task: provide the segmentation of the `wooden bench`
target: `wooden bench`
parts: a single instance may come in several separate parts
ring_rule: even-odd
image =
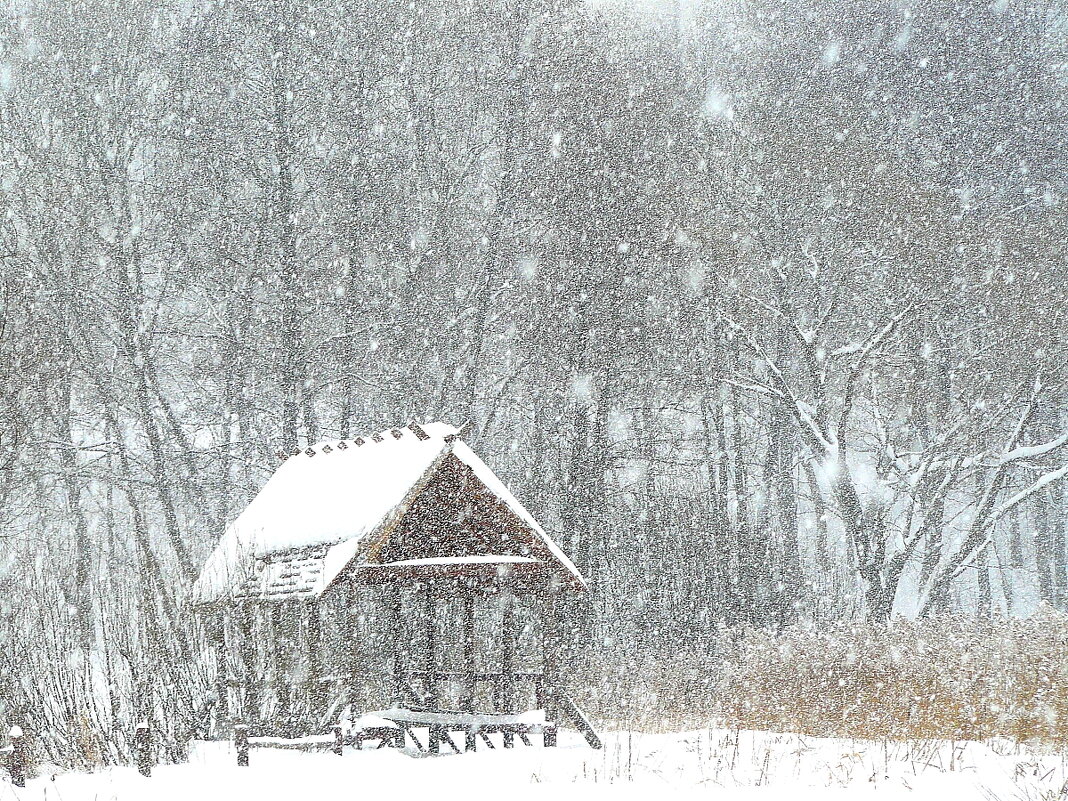
[[[500,733],[504,749],[514,747],[515,737],[528,746],[533,746],[531,736],[540,736],[544,747],[557,746],[557,725],[546,721],[545,710],[535,710],[519,714],[479,713],[405,707],[394,707],[363,715],[354,721],[345,719],[333,727],[333,735],[316,735],[292,739],[273,737],[248,737],[248,726],[241,724],[235,726],[235,742],[239,765],[248,765],[248,748],[277,748],[307,750],[330,750],[341,756],[345,744],[361,750],[365,743],[377,741],[377,748],[389,747],[404,748],[409,739],[421,753],[439,753],[443,742],[456,753],[476,750],[479,739],[489,748],[497,748],[489,736]],[[602,748],[601,740],[585,715],[566,694],[558,693],[555,698],[557,710],[577,728],[592,748]],[[454,733],[464,733],[464,749],[460,748],[452,737]],[[427,730],[425,746],[414,730],[422,728]]]

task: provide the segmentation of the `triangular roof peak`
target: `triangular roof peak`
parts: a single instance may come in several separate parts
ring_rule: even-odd
[[[412,564],[456,565],[458,561],[484,565],[500,550],[500,563],[535,562],[578,590],[586,587],[577,569],[501,481],[460,438],[461,429],[437,422],[388,429],[369,436],[324,441],[286,458],[245,510],[233,521],[206,562],[193,589],[193,602],[204,605],[232,598],[267,600],[318,596],[341,575],[359,567],[395,565],[411,569]],[[470,507],[481,519],[466,526],[461,520],[448,535],[419,536],[420,521],[440,520],[442,516],[424,514],[429,504],[449,502],[458,493],[468,494],[477,501]],[[509,530],[495,540],[494,530]],[[494,542],[510,543],[509,547],[496,548]]]

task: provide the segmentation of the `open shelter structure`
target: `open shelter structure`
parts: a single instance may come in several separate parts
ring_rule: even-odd
[[[401,728],[399,745],[413,726],[427,725],[432,751],[451,730],[465,730],[470,748],[476,731],[490,746],[485,731],[501,731],[506,747],[533,728],[546,729],[546,745],[555,740],[555,720],[563,715],[583,731],[591,745],[600,745],[595,734],[560,682],[557,612],[560,595],[587,592],[586,581],[561,549],[449,424],[411,424],[365,437],[323,442],[292,454],[279,454],[285,461],[227,530],[205,563],[192,594],[216,656],[218,720],[242,720],[258,734],[321,734],[349,707],[377,708],[375,720]],[[534,718],[523,710],[544,710],[547,719]],[[527,641],[521,666],[517,659],[522,637]],[[372,638],[384,648],[365,648]]]

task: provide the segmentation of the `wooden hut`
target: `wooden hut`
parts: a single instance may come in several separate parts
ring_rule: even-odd
[[[413,424],[365,437],[324,442],[289,455],[255,498],[227,529],[196,581],[192,594],[217,659],[219,719],[243,719],[263,733],[279,733],[277,724],[311,734],[335,724],[341,710],[358,698],[353,683],[375,677],[381,690],[375,712],[405,729],[427,724],[433,749],[451,731],[467,729],[469,746],[473,744],[473,725],[502,732],[507,746],[515,733],[524,739],[523,707],[545,710],[547,733],[563,715],[583,731],[592,745],[598,745],[595,733],[561,687],[556,616],[561,593],[585,593],[587,585],[577,569],[523,506],[461,438],[459,430],[443,423]],[[538,665],[517,666],[517,636],[537,630]],[[359,640],[368,633],[357,621],[374,620],[378,639],[387,642],[385,655],[370,659]],[[528,621],[522,628],[516,622],[520,610]]]

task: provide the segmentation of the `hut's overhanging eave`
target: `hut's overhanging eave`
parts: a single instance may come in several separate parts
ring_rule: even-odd
[[[581,591],[587,588],[579,571],[507,488],[458,436],[458,429],[440,422],[391,430],[363,439],[324,442],[286,460],[228,529],[206,563],[193,588],[192,601],[201,606],[228,600],[273,601],[319,597],[348,566],[359,564],[368,544],[392,530],[444,459],[451,454],[468,466],[490,493],[511,510],[544,545],[552,560],[532,560],[548,573],[563,572],[566,583]],[[427,576],[450,572],[439,563],[422,567],[408,565],[404,571],[428,570]],[[491,557],[487,561],[507,561],[509,557]]]

